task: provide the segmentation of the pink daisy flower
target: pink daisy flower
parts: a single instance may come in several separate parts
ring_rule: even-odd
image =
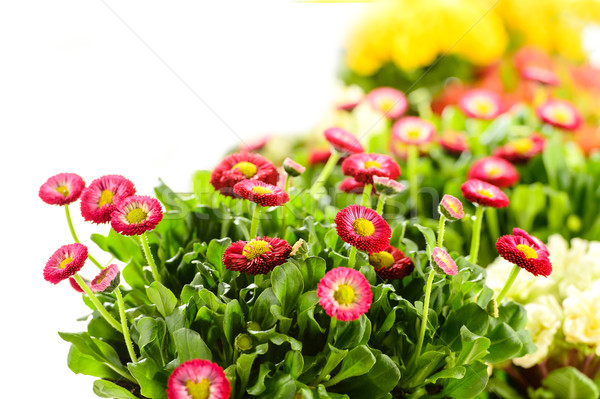
[[[131,236],[134,235],[140,235],[147,231],[153,230],[163,217],[163,212],[160,202],[155,198],[147,196],[130,196],[118,203],[115,210],[111,216],[111,225],[114,230],[123,235]]]
[[[409,117],[404,117],[395,122],[391,129],[392,135],[392,142],[398,141],[406,145],[415,145],[419,146],[430,142],[434,139],[435,131],[435,126],[430,122],[414,116],[407,116]]]
[[[549,254],[545,245],[540,246],[541,241],[535,237],[535,239],[524,231],[518,228],[516,235],[505,235],[499,238],[496,243],[496,248],[501,257],[518,266],[530,272],[535,276],[542,275],[548,277],[552,271],[552,266],[549,258]]]
[[[87,247],[79,243],[75,243],[62,246],[56,251],[54,253],[47,262],[43,272],[44,279],[51,283],[56,284],[76,274],[83,266],[87,258],[88,252]]]
[[[377,176],[373,176],[373,181],[374,187],[376,191],[383,195],[390,196],[395,195],[403,191],[406,187],[402,184],[398,182],[387,177]]]
[[[513,228],[513,235],[516,236],[520,236],[532,241],[541,249],[547,252],[548,252],[548,248],[546,246],[541,240],[536,237],[529,234],[527,232],[522,229],[518,228]]]
[[[381,87],[373,90],[366,96],[366,99],[373,109],[381,113],[390,119],[396,119],[403,115],[408,108],[408,103],[405,95],[400,91],[390,87]]]
[[[391,229],[387,222],[374,210],[358,205],[351,205],[338,212],[335,219],[336,227],[338,234],[343,241],[359,249],[368,253],[379,252],[385,250],[389,245],[391,234]]]
[[[116,208],[116,203],[126,198],[135,194],[136,190],[134,184],[129,180],[119,175],[106,175],[94,180],[82,193],[80,209],[84,220],[99,224],[110,222],[112,213]]]
[[[294,161],[288,157],[286,157],[283,163],[283,167],[285,171],[288,175],[292,177],[296,177],[299,176],[305,172],[306,168],[300,164]]]
[[[69,282],[71,286],[75,291],[79,293],[83,293],[84,292],[80,285],[77,282],[73,277],[69,277]],[[89,280],[82,278],[82,279],[89,287],[90,283]]]
[[[230,383],[221,367],[207,360],[195,359],[184,362],[178,366],[173,372],[169,378],[167,386],[167,399],[229,399],[231,391]]]
[[[538,117],[544,122],[553,126],[567,130],[575,130],[582,124],[582,118],[579,112],[570,102],[563,100],[550,99],[536,109]]]
[[[384,279],[402,279],[411,274],[414,269],[414,265],[411,259],[405,255],[402,251],[390,245],[383,251],[369,254],[369,263],[374,269],[377,275]]]
[[[444,150],[450,154],[457,155],[461,154],[469,149],[466,135],[464,133],[450,130],[445,130],[442,134],[438,139],[439,144]]]
[[[371,153],[360,153],[351,155],[342,162],[342,171],[344,175],[353,177],[357,181],[364,184],[373,184],[373,176],[379,176],[386,177],[395,180],[400,176],[400,167],[394,159],[386,155]]]
[[[483,181],[475,179],[470,179],[461,185],[461,190],[464,197],[469,201],[484,206],[499,208],[503,208],[509,205],[509,199],[498,187]]]
[[[325,130],[324,134],[326,139],[336,150],[342,154],[352,154],[361,153],[365,150],[356,137],[352,134],[340,128],[336,127],[333,127]]]
[[[46,203],[52,205],[67,205],[77,200],[80,196],[85,186],[85,183],[79,175],[72,173],[61,173],[49,178],[39,189],[39,197]]]
[[[347,193],[354,194],[362,194],[364,190],[364,184],[361,183],[357,181],[353,178],[352,177],[348,177],[341,182],[338,187],[339,190]]]
[[[240,152],[250,152],[259,151],[265,147],[270,140],[272,136],[270,135],[266,135],[261,137],[260,137],[251,141],[248,143],[242,144],[240,147]]]
[[[372,293],[368,282],[362,273],[356,270],[344,267],[339,267],[328,271],[318,284],[317,289],[317,294],[319,298],[319,302],[329,316],[341,321],[349,321],[356,320],[370,308],[372,300]]]
[[[502,113],[500,97],[495,93],[491,91],[483,89],[473,89],[464,94],[459,101],[459,106],[464,113],[469,117],[486,120],[491,120]]]
[[[452,221],[461,220],[464,216],[464,212],[462,202],[457,198],[451,195],[445,194],[442,199],[439,206],[439,210],[448,220]]]
[[[104,292],[111,293],[120,283],[120,274],[118,266],[116,264],[112,264],[107,267],[101,270],[99,274],[91,281],[90,287],[93,292]]]
[[[436,246],[433,250],[432,255],[436,266],[443,271],[446,275],[456,275],[458,271],[456,263],[454,261],[447,252],[442,249]]]
[[[533,133],[528,137],[522,138],[509,142],[503,146],[498,148],[494,151],[493,155],[507,160],[512,163],[524,163],[533,157],[543,152],[545,146],[546,140],[543,136],[538,133]]]
[[[400,159],[406,161],[408,157],[408,153],[409,145],[406,144],[400,141],[393,139],[390,142],[390,150],[395,157]],[[421,156],[427,156],[430,151],[432,146],[432,142],[428,142],[418,146],[418,154],[421,158]]]
[[[258,204],[259,205],[264,207],[275,206],[281,206],[289,201],[289,196],[287,192],[280,188],[260,181],[250,180],[246,180],[238,183],[234,186],[233,191],[235,194],[242,198]]]
[[[223,263],[227,269],[254,275],[259,274],[266,274],[278,266],[286,262],[289,256],[292,251],[292,247],[283,239],[266,237],[257,237],[250,241],[238,241],[230,245],[225,251],[223,255]]]
[[[233,186],[239,182],[247,179],[261,181],[269,184],[276,185],[278,180],[278,172],[273,164],[261,155],[249,152],[242,152],[230,155],[224,158],[215,168],[211,175],[210,182],[216,190],[227,196],[233,196]]]
[[[478,160],[473,163],[470,168],[467,175],[468,179],[476,179],[484,181],[494,185],[500,188],[509,187],[515,184],[519,181],[519,174],[514,166],[509,162],[499,157],[490,156]]]
[[[545,85],[552,86],[560,86],[560,81],[558,77],[552,70],[532,65],[523,67],[519,72],[522,78],[531,81],[540,83]]]

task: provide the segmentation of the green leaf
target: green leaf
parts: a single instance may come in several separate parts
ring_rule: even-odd
[[[87,355],[105,364],[116,372],[122,375],[126,372],[116,351],[107,343],[95,338],[90,337],[88,333],[71,333],[59,332],[60,337],[64,340],[73,344],[81,354]]]
[[[487,349],[490,345],[490,339],[474,334],[468,330],[467,326],[462,326],[460,331],[462,346],[457,362],[460,365],[464,364],[468,365],[484,357],[489,353]]]
[[[302,274],[296,265],[291,262],[289,262],[275,268],[272,272],[271,277],[272,290],[278,299],[281,305],[284,315],[288,315],[295,306],[299,296],[301,295],[304,289],[304,283]]]
[[[182,363],[188,360],[197,359],[204,359],[212,361],[212,354],[210,349],[199,334],[195,331],[185,328],[181,328],[173,333],[173,338],[178,355],[178,359]]]
[[[232,345],[234,344],[235,338],[238,334],[242,333],[245,329],[245,318],[243,312],[239,303],[237,299],[234,299],[227,304],[224,315],[223,322],[223,331],[226,338],[229,344]]]
[[[96,395],[103,398],[126,399],[136,399],[138,398],[126,389],[109,381],[103,380],[96,380],[93,385],[93,390]]]
[[[158,281],[154,281],[150,286],[146,288],[146,292],[149,299],[156,305],[157,309],[162,316],[165,317],[169,316],[173,311],[177,305],[177,298],[171,291]]]
[[[394,361],[386,355],[379,353],[376,357],[376,363],[367,374],[344,380],[336,385],[336,391],[349,393],[353,399],[377,399],[389,397],[389,394],[397,385],[401,375],[400,371]]]
[[[206,254],[207,259],[212,265],[217,273],[219,277],[223,275],[224,269],[222,258],[225,251],[231,244],[231,239],[227,238],[223,238],[221,239],[214,239],[210,241]]]
[[[543,386],[553,392],[556,399],[579,399],[598,398],[600,394],[599,390],[592,380],[578,370],[572,367],[564,367],[550,372],[546,378],[542,382]]]
[[[361,345],[349,351],[347,355],[342,362],[340,371],[335,376],[322,385],[327,386],[334,385],[343,380],[348,378],[365,374],[374,366],[376,359],[372,352],[365,345]]]
[[[304,265],[300,268],[304,281],[305,289],[315,289],[318,283],[326,273],[326,262],[323,258],[319,257],[309,257],[304,261]]]
[[[258,377],[255,384],[247,389],[248,393],[255,396],[262,394],[266,389],[265,382],[264,384],[265,379],[269,376],[270,372],[270,367],[269,363],[261,363],[259,367]]]
[[[436,373],[428,378],[423,382],[428,385],[429,383],[434,384],[440,379],[460,379],[464,377],[466,372],[465,367],[461,366],[458,366],[447,369],[444,369]]]
[[[432,229],[431,229],[427,227],[416,224],[414,225],[423,235],[427,243],[427,251],[428,257],[431,261],[432,253],[433,249],[436,247],[437,243],[435,234]]]
[[[92,234],[90,239],[94,242],[103,250],[112,254],[119,260],[128,263],[132,258],[140,265],[146,263],[142,253],[140,243],[138,237],[126,236],[117,233],[114,229],[110,229],[108,236],[104,236],[100,234]]]
[[[129,370],[140,386],[142,395],[152,399],[162,399],[166,397],[166,379],[168,376],[161,378],[159,374],[161,370],[155,362],[151,359],[144,359],[136,363],[131,363],[127,365]]]
[[[295,379],[298,379],[302,373],[304,366],[304,360],[302,354],[298,351],[291,350],[286,353],[284,364],[284,371],[289,374]]]
[[[461,342],[457,340],[461,337],[460,332],[462,326],[466,326],[473,334],[482,335],[487,331],[489,323],[489,317],[487,312],[475,303],[469,303],[455,311],[451,312],[441,328],[441,338],[443,342],[454,350],[457,351],[460,343]]]
[[[105,363],[96,359],[92,356],[86,355],[80,352],[75,345],[71,345],[67,359],[68,368],[75,374],[82,374],[96,377],[116,380],[122,377]]]
[[[523,347],[520,339],[516,332],[506,323],[501,323],[492,330],[487,336],[490,339],[491,343],[488,349],[490,353],[485,357],[485,361],[489,363],[498,363],[510,359],[519,353]]]
[[[476,397],[486,386],[488,380],[487,365],[479,361],[465,368],[467,369],[464,377],[460,379],[449,379],[445,385],[440,396],[445,397],[449,397],[457,399],[470,399]]]

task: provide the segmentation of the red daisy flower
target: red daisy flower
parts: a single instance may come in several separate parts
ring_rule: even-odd
[[[380,112],[388,118],[391,119],[396,119],[403,115],[408,108],[408,103],[405,95],[400,91],[390,87],[381,87],[373,90],[366,96],[366,99],[372,107],[374,109]]]
[[[362,194],[364,190],[364,184],[357,182],[354,178],[350,177],[348,177],[341,182],[338,187],[339,190],[347,193],[356,194]]]
[[[325,137],[330,144],[339,152],[342,154],[353,154],[365,152],[363,147],[358,140],[354,135],[340,128],[336,127],[328,128],[324,133]]]
[[[402,184],[398,182],[387,177],[373,176],[373,181],[374,187],[376,191],[383,195],[390,196],[395,195],[403,191],[406,187]]]
[[[395,122],[392,128],[392,142],[398,141],[406,145],[415,145],[419,146],[430,142],[434,139],[435,131],[435,126],[430,122],[414,116],[407,116]]]
[[[487,120],[493,119],[501,113],[502,109],[500,97],[495,93],[491,91],[483,89],[474,89],[465,93],[459,101],[459,106],[461,109],[468,117]]]
[[[521,236],[526,238],[526,239],[534,241],[538,247],[548,252],[548,248],[546,246],[541,240],[536,237],[529,234],[525,231],[523,229],[517,228],[513,228],[513,235],[516,236]]]
[[[101,270],[99,274],[91,281],[90,287],[93,292],[105,292],[109,293],[113,292],[116,287],[120,284],[120,274],[118,266],[116,264],[112,264],[107,267]]]
[[[278,172],[273,164],[261,155],[249,152],[242,152],[230,155],[223,159],[212,172],[210,182],[216,190],[227,196],[233,196],[233,186],[237,183],[244,180],[250,179],[264,182],[269,184],[276,185],[278,180]]]
[[[452,221],[461,220],[464,216],[464,212],[462,203],[459,199],[451,195],[445,194],[442,199],[439,206],[439,210],[448,220]]]
[[[361,153],[351,155],[342,162],[342,171],[344,175],[353,177],[357,181],[364,184],[373,184],[373,176],[378,176],[387,177],[393,180],[397,179],[400,175],[400,167],[394,159],[386,155],[371,153]]]
[[[502,208],[509,205],[509,199],[498,187],[483,181],[475,179],[470,179],[461,185],[461,190],[464,197],[469,201],[483,206],[487,206],[497,208]]]
[[[492,156],[480,159],[474,162],[471,166],[467,174],[468,179],[478,179],[489,183],[501,188],[509,187],[517,183],[519,179],[519,174],[514,166],[509,162],[501,158]]]
[[[221,367],[207,360],[194,359],[185,362],[178,366],[173,372],[169,378],[167,386],[167,399],[230,399],[231,389],[230,383]]]
[[[341,321],[349,321],[356,320],[370,308],[372,301],[372,294],[370,286],[363,274],[356,270],[344,267],[338,267],[328,271],[318,284],[317,289],[317,294],[319,298],[319,302],[329,316]]]
[[[309,152],[309,158],[308,162],[309,166],[314,166],[318,164],[323,164],[327,163],[328,160],[331,155],[331,150],[329,149],[314,149]]]
[[[305,172],[306,168],[300,164],[294,161],[288,157],[287,156],[283,162],[283,167],[288,176],[295,177],[300,176],[301,174]]]
[[[576,130],[581,124],[583,120],[579,112],[570,102],[563,100],[550,99],[536,109],[537,115],[542,121],[553,126],[567,130]]]
[[[131,236],[134,235],[140,235],[147,231],[153,230],[163,217],[163,212],[160,202],[155,198],[147,196],[130,196],[118,203],[115,210],[111,216],[111,225],[114,230],[123,235]]]
[[[455,262],[446,251],[438,247],[435,247],[432,252],[432,256],[436,266],[443,271],[446,275],[456,275],[458,271],[457,266]]]
[[[503,146],[498,148],[494,151],[493,155],[505,159],[510,162],[515,163],[524,163],[533,157],[543,152],[545,146],[546,140],[543,136],[537,133],[533,133],[528,137],[522,138],[509,142]]]
[[[46,203],[52,205],[67,205],[77,200],[80,196],[85,186],[85,183],[79,175],[72,173],[61,173],[49,178],[39,189],[39,197]]]
[[[335,219],[336,227],[338,234],[343,241],[359,249],[368,253],[379,252],[385,250],[389,245],[391,234],[391,229],[387,222],[374,210],[358,205],[351,205],[338,212]]]
[[[76,274],[83,266],[87,258],[88,252],[87,247],[79,243],[75,243],[62,246],[56,251],[54,253],[47,262],[43,272],[44,279],[51,283],[56,284]]]
[[[560,86],[560,81],[558,77],[552,70],[532,65],[523,67],[519,72],[522,78],[531,81],[540,83],[545,85],[552,86]]]
[[[496,248],[501,257],[518,266],[528,271],[536,276],[541,275],[548,277],[552,271],[552,267],[547,249],[542,243],[543,247],[539,245],[539,239],[535,239],[521,229],[517,231],[518,235],[505,235],[499,238],[496,243]]]
[[[223,263],[227,269],[254,275],[259,274],[266,274],[278,266],[286,262],[293,248],[283,239],[266,237],[257,237],[250,241],[238,241],[230,245],[225,251],[223,255]]]
[[[112,213],[116,208],[116,203],[126,198],[135,194],[136,190],[134,184],[129,180],[119,175],[106,175],[94,180],[88,187],[83,190],[80,207],[82,215],[85,221],[90,221],[97,224],[101,224],[110,222]]]
[[[383,251],[375,253],[369,254],[369,263],[373,266],[376,273],[383,279],[402,279],[411,274],[414,269],[414,265],[412,261],[409,257],[406,257],[402,251],[390,245]]]
[[[464,133],[450,130],[445,130],[442,134],[438,139],[440,146],[447,152],[454,155],[459,155],[468,150],[469,149],[466,135]]]
[[[233,189],[233,192],[240,197],[258,204],[259,205],[264,207],[273,206],[280,206],[289,201],[289,196],[287,192],[273,185],[254,180],[245,180],[236,184]]]

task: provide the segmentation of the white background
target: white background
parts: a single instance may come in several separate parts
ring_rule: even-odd
[[[62,209],[44,204],[37,196],[39,186],[50,176],[62,172],[79,173],[87,183],[104,174],[117,173],[132,179],[141,194],[151,194],[159,176],[176,190],[187,190],[192,172],[212,167],[227,149],[255,136],[303,131],[316,124],[334,95],[335,72],[340,58],[344,34],[365,5],[355,4],[299,4],[278,0],[269,2],[181,1],[176,2],[95,0],[7,1],[0,3],[0,188],[2,271],[0,307],[0,377],[2,398],[25,398],[42,397],[68,399],[94,398],[92,383],[94,378],[73,374],[67,367],[68,344],[59,339],[57,331],[81,331],[86,327],[74,320],[89,311],[66,281],[55,287],[43,280],[42,269],[49,256],[60,246],[72,242]],[[83,223],[76,204],[72,208],[76,229],[84,243],[90,244],[89,235],[94,231],[106,232]],[[82,273],[92,278],[97,270],[88,264]],[[93,244],[90,251],[102,261],[108,261]]]

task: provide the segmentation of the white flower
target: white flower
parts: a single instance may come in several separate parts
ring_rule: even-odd
[[[571,287],[568,292],[568,296],[563,302],[564,315],[563,332],[567,342],[579,344],[580,343],[597,346],[600,345],[600,281],[596,281],[589,290],[579,291],[577,288]]]

